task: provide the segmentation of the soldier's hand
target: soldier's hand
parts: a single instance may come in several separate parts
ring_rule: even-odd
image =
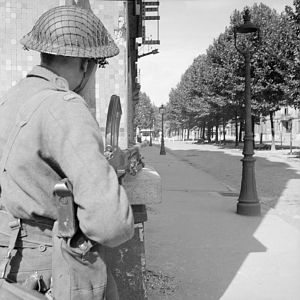
[[[107,147],[106,151],[104,153],[110,164],[115,170],[118,176],[119,177],[124,176],[126,172],[125,157],[125,155],[122,150],[118,147],[116,150],[112,151]]]

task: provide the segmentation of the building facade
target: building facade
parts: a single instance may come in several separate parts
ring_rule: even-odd
[[[132,42],[132,31],[129,27],[134,17],[136,3],[133,1],[112,1],[90,0],[90,4],[93,11],[101,20],[114,39],[120,50],[120,54],[115,57],[108,59],[109,64],[104,68],[97,70],[95,78],[84,91],[84,97],[87,102],[92,113],[97,120],[104,137],[106,124],[108,105],[112,95],[116,95],[120,97],[122,109],[122,115],[120,123],[119,140],[119,146],[124,149],[132,142],[134,137],[132,124],[134,104],[132,97],[134,93],[135,85],[135,77],[131,75],[136,71],[132,67],[136,67],[137,56],[133,55]],[[63,0],[51,0],[47,1],[31,0],[0,0],[0,78],[1,82],[0,89],[0,97],[12,86],[16,84],[20,79],[24,78],[34,65],[38,65],[40,61],[38,52],[24,50],[19,42],[22,37],[31,30],[36,20],[40,17],[42,13],[55,6],[68,4],[73,1]]]
[[[300,109],[295,109],[291,107],[281,107],[281,109],[275,113],[274,118],[275,142],[276,140],[277,145],[288,145],[292,142],[296,146],[300,146]],[[263,134],[263,141],[270,141],[272,138],[271,134],[270,117],[261,119],[261,125],[256,125],[256,134],[258,135]]]
[[[300,110],[290,107],[280,107],[282,108],[274,113],[273,119],[275,138],[276,145],[281,146],[286,146],[292,144],[293,146],[300,147]],[[255,140],[258,144],[261,140],[264,143],[270,143],[272,140],[272,134],[270,118],[269,115],[265,117],[261,117],[259,124],[255,124],[254,129]],[[226,138],[234,140],[235,138],[235,123],[236,122],[232,121],[227,124],[226,129]]]

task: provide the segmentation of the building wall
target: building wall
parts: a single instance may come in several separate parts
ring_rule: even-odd
[[[274,120],[275,140],[285,145],[290,143],[291,137],[295,145],[300,146],[300,109],[295,109],[291,107],[283,107],[278,111],[274,114]],[[270,120],[269,116],[261,120],[261,124],[255,126],[255,133],[258,139],[261,132],[263,135],[263,141],[271,141],[272,138],[271,133],[271,129]],[[293,124],[290,129],[289,124]]]
[[[278,111],[276,111],[273,120],[274,122],[275,140],[277,144],[289,145],[292,138],[293,145],[300,146],[300,110],[289,107],[283,107]],[[258,142],[260,141],[261,133],[263,142],[271,142],[272,140],[271,126],[270,121],[270,117],[266,116],[260,120],[260,124],[255,124],[255,128],[254,132],[255,136],[255,141]],[[235,123],[236,122],[232,121],[227,124],[226,129],[226,138],[234,140],[235,138]],[[291,125],[291,131],[289,127],[289,123],[293,124]]]
[[[123,112],[120,124],[120,133],[119,144],[121,148],[127,147],[128,143],[127,120],[127,109],[128,105],[127,86],[127,55],[126,32],[126,7],[123,1],[112,1],[90,0],[91,7],[94,12],[101,20],[114,38],[120,49],[120,54],[117,56],[108,60],[109,64],[106,68],[97,70],[95,82],[91,82],[84,94],[92,112],[95,116],[99,124],[104,137],[108,106],[110,98],[114,93],[120,97]],[[0,0],[0,97],[12,86],[16,84],[20,79],[24,78],[34,65],[39,64],[39,53],[34,51],[24,51],[19,41],[23,36],[31,30],[35,22],[41,14],[52,7],[65,4],[65,0],[52,0],[48,1],[34,0]]]
[[[125,149],[128,145],[128,132],[127,128],[128,120],[127,112],[128,102],[128,96],[127,89],[128,81],[127,68],[128,70],[127,61],[126,22],[126,7],[123,1],[108,1],[90,0],[91,6],[94,12],[102,21],[115,40],[120,50],[120,54],[112,58],[108,59],[109,65],[103,69],[99,69],[96,74],[95,86],[96,104],[96,118],[100,126],[100,128],[104,137],[105,131],[108,107],[111,96],[115,94],[120,97],[122,109],[122,115],[120,123],[119,142],[119,146]]]
[[[28,72],[32,69],[32,66],[38,64],[39,60],[39,54],[33,51],[24,51],[19,41],[22,37],[24,35],[31,30],[35,20],[45,11],[54,6],[59,5],[61,1],[57,0],[49,1],[27,0],[0,0],[0,78],[1,82],[0,89],[0,96],[4,94],[8,89],[21,79],[25,77]]]

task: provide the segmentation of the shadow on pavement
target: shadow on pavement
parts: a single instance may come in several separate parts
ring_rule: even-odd
[[[190,150],[171,150],[171,153],[179,159],[200,170],[204,171],[213,176],[220,181],[239,194],[241,184],[242,164],[241,160],[243,156],[241,152],[237,152],[232,155],[227,154],[221,151],[208,151],[196,149]],[[272,161],[262,157],[254,156],[256,160],[255,165],[255,173],[257,190],[259,199],[265,204],[273,208],[275,207],[279,198],[287,187],[287,183],[292,179],[300,178],[299,174],[286,163]]]
[[[205,142],[202,141],[198,142],[192,142],[192,144],[199,145],[213,145],[219,148],[220,149],[238,149],[242,150],[243,148],[243,142],[238,142],[236,145],[235,141],[226,141],[226,143],[222,142]],[[279,145],[277,141],[275,148],[277,150],[292,150],[293,154],[295,154],[299,153],[299,146],[295,145]],[[271,150],[271,143],[261,143],[261,144],[256,142],[254,148],[255,151],[267,151]]]
[[[262,253],[267,251],[269,246],[263,239],[264,234],[260,228],[266,214],[271,207],[275,207],[278,199],[285,189],[290,179],[300,178],[300,176],[285,163],[274,163],[263,158],[259,157],[256,162],[256,176],[258,196],[265,202],[263,217],[249,217],[236,215],[236,205],[240,187],[242,165],[240,161],[241,155],[228,155],[221,151],[177,150],[168,151],[166,156],[158,155],[157,147],[144,151],[145,161],[154,166],[162,178],[163,186],[163,202],[159,205],[148,208],[149,220],[145,225],[146,229],[146,248],[147,268],[153,271],[160,272],[175,278],[174,291],[170,294],[150,288],[149,293],[149,300],[171,299],[178,300],[214,300],[221,299],[235,277],[240,273],[241,267],[251,253]]]

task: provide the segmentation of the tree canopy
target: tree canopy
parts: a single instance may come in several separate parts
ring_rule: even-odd
[[[155,107],[151,102],[150,98],[149,97],[146,93],[140,92],[139,99],[139,100],[135,107],[134,122],[134,124],[135,128],[144,129],[152,128],[154,126],[156,118],[155,115]]]
[[[238,113],[239,120],[243,118],[244,87],[245,65],[244,57],[239,53],[235,47],[233,31],[234,26],[242,23],[243,12],[235,10],[232,14],[228,27],[213,42],[208,48],[206,53],[195,58],[193,62],[184,73],[176,87],[172,88],[169,95],[168,112],[169,123],[171,128],[191,128],[205,124],[210,124],[216,126],[222,125]],[[283,105],[290,105],[300,108],[300,58],[299,54],[300,20],[300,0],[294,0],[294,9],[287,6],[284,12],[279,13],[263,4],[255,4],[251,7],[247,7],[251,15],[251,21],[260,28],[260,38],[256,37],[254,50],[251,57],[251,74],[252,108],[253,116],[265,116],[273,113]]]

